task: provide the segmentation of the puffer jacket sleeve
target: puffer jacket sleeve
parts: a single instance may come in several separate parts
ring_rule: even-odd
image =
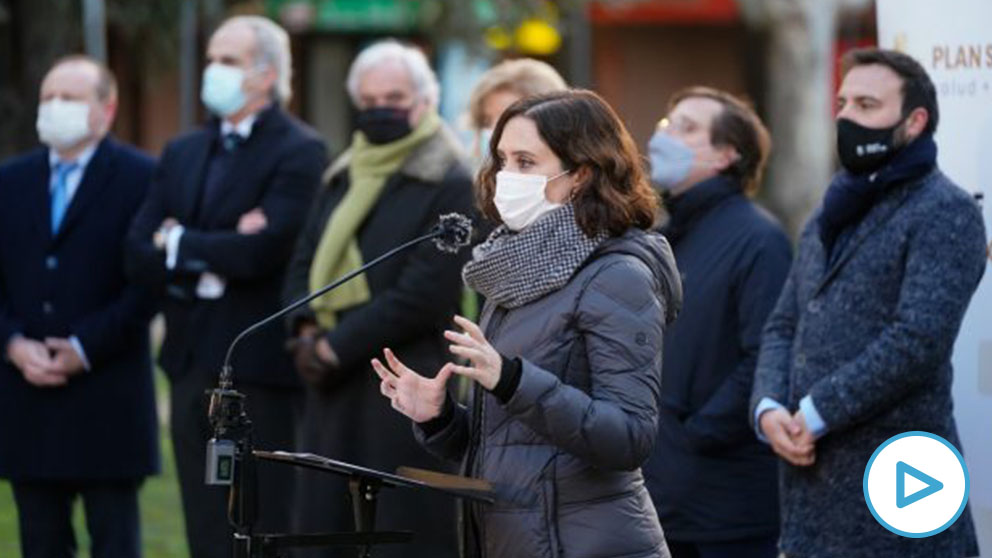
[[[667,303],[656,291],[655,278],[644,263],[635,257],[623,255],[603,264],[588,281],[579,297],[575,315],[575,324],[585,343],[591,380],[588,392],[562,382],[558,376],[523,359],[519,386],[505,406],[508,413],[560,448],[604,470],[632,470],[638,468],[649,456],[656,437],[661,384],[662,345]]]
[[[469,428],[469,412],[465,405],[454,403],[452,417],[442,429],[429,435],[418,423],[413,423],[413,430],[415,438],[426,450],[439,459],[456,463],[462,460],[468,448],[470,435]]]

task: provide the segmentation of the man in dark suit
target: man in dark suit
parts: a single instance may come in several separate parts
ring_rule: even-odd
[[[208,423],[205,390],[215,387],[226,349],[238,332],[279,308],[281,285],[292,248],[326,163],[326,148],[316,134],[282,109],[290,95],[290,53],[286,32],[264,17],[235,17],[222,24],[209,41],[201,98],[216,118],[201,129],[172,141],[164,150],[147,199],[132,227],[131,272],[164,293],[166,335],[159,359],[171,382],[171,428],[192,558],[231,556],[232,532],[226,516],[226,489],[204,485],[206,442],[213,435]],[[283,329],[275,326],[260,331],[240,347],[233,360],[235,385],[247,396],[257,447],[264,449],[293,449],[294,419],[302,395],[285,347]],[[285,530],[294,471],[284,466],[261,463],[259,531]]]
[[[11,480],[19,517],[22,554],[25,558],[74,556],[76,543],[70,520],[73,500],[83,498],[94,558],[139,557],[140,543],[137,493],[143,478],[159,471],[158,437],[147,326],[151,313],[151,299],[126,281],[123,259],[125,234],[144,197],[154,166],[153,159],[106,136],[117,108],[116,84],[106,67],[88,58],[76,56],[59,61],[43,80],[37,125],[40,138],[47,146],[0,164],[0,343],[6,357],[0,364],[0,477]]]

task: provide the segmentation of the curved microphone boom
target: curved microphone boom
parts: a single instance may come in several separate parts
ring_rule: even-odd
[[[292,303],[284,308],[243,330],[232,342],[227,351],[220,376],[219,387],[226,390],[232,387],[232,370],[230,363],[234,349],[241,340],[255,331],[301,307],[400,252],[427,240],[433,240],[435,247],[442,252],[456,253],[462,248],[470,244],[473,227],[471,219],[459,213],[449,213],[439,217],[438,223],[426,234],[411,240],[383,254],[325,286]]]

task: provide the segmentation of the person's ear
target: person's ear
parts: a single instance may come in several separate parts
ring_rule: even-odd
[[[98,109],[98,115],[92,115],[90,121],[91,129],[93,133],[100,134],[106,133],[112,128],[118,107],[118,101],[115,99],[110,99],[106,101],[97,100],[95,105]]]
[[[247,73],[246,77],[246,81],[249,91],[253,90],[263,94],[268,91],[272,91],[275,86],[277,75],[275,68],[268,65],[262,66],[255,66],[253,70]]]
[[[723,172],[735,164],[741,157],[737,149],[730,145],[727,145],[715,148],[716,157],[715,168],[718,172]]]
[[[409,114],[409,121],[411,128],[416,128],[426,113],[429,108],[429,105],[426,99],[423,99],[419,97],[416,97]]]
[[[911,141],[921,135],[926,128],[929,122],[929,114],[926,108],[918,107],[912,110],[906,119],[905,128],[905,133],[907,141]]]
[[[581,165],[569,174],[568,177],[572,182],[572,186],[570,196],[573,198],[583,189],[588,185],[592,178],[592,170],[586,165]]]
[[[118,102],[116,99],[112,99],[104,103],[105,131],[109,131],[113,126],[114,120],[115,120],[118,108]]]

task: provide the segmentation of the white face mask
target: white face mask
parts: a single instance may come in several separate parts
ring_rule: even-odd
[[[39,104],[36,126],[40,141],[57,150],[71,147],[78,144],[90,134],[89,123],[89,116],[90,108],[89,104],[81,101],[68,101],[57,98]]]
[[[514,173],[506,171],[499,171],[496,176],[496,189],[493,201],[504,223],[513,231],[519,231],[525,228],[547,213],[563,205],[547,201],[545,193],[546,186],[551,181],[571,172],[565,171],[551,177],[540,175]]]
[[[222,117],[227,117],[244,107],[247,99],[242,87],[245,77],[245,73],[242,69],[219,63],[210,63],[204,71],[201,92],[201,99],[205,106],[213,113]]]

